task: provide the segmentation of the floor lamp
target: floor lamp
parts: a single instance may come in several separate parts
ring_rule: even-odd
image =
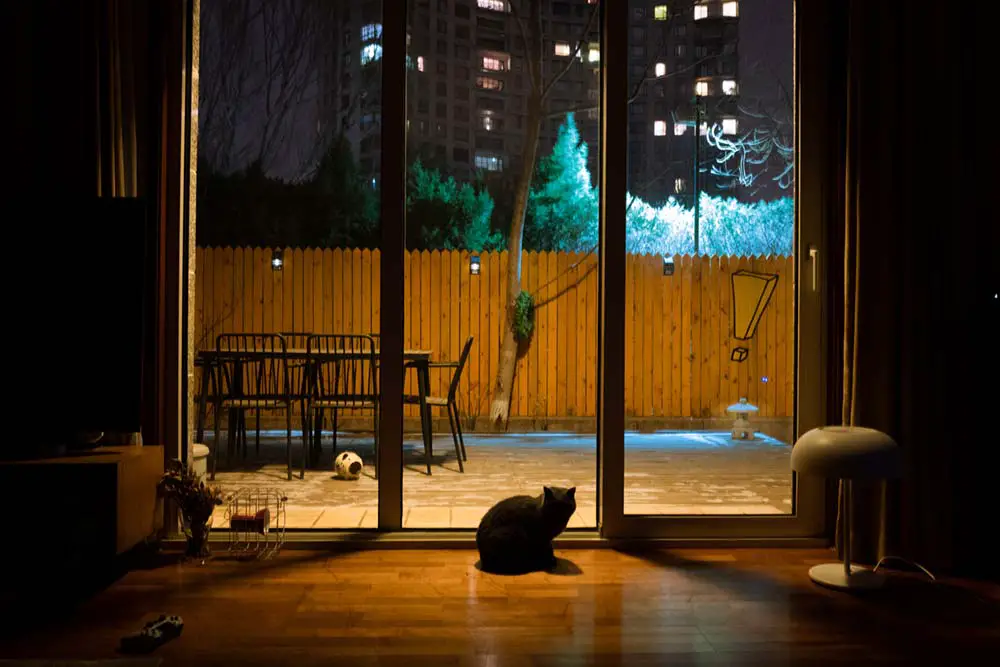
[[[880,587],[884,581],[884,576],[868,568],[851,563],[852,480],[884,480],[901,477],[902,463],[898,445],[890,436],[874,429],[848,426],[827,426],[813,429],[801,436],[794,445],[791,458],[792,470],[800,474],[840,480],[842,485],[840,496],[840,525],[843,549],[843,562],[817,565],[810,569],[809,576],[815,583],[838,590],[866,590]]]

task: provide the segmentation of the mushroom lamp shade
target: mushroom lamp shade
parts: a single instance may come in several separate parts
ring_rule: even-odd
[[[831,563],[814,566],[809,573],[811,579],[818,584],[840,590],[872,589],[883,585],[882,576],[866,568],[851,564],[851,545],[850,536],[852,519],[851,480],[877,481],[901,477],[902,470],[901,454],[897,443],[887,434],[869,428],[845,426],[827,426],[813,429],[802,435],[794,445],[791,457],[791,468],[801,475],[837,479],[842,482],[840,522],[844,559],[843,563]]]

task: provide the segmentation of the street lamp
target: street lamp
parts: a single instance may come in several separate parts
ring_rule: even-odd
[[[694,241],[694,254],[697,258],[699,254],[700,226],[700,204],[699,181],[700,151],[700,134],[703,110],[700,99],[696,96],[694,101],[695,111],[694,150],[693,190],[694,202],[694,223],[693,227]]]
[[[699,190],[700,184],[699,180],[700,162],[700,138],[702,122],[704,111],[699,96],[694,96],[693,103],[695,116],[694,121],[675,121],[675,124],[689,127],[693,125],[694,129],[693,149],[694,161],[693,179],[694,223],[693,227],[694,247],[694,256],[700,255],[700,194]]]

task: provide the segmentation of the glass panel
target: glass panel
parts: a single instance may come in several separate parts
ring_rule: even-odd
[[[408,372],[403,485],[404,528],[475,528],[488,508],[503,498],[518,494],[541,495],[544,486],[575,487],[578,509],[569,527],[596,527],[597,265],[598,213],[597,183],[600,88],[600,28],[597,2],[459,1],[409,3],[409,60],[424,63],[408,72],[408,191],[405,340],[413,366]],[[432,397],[424,419],[420,405],[420,361],[431,360],[427,394]],[[511,273],[520,271],[520,298],[511,299]],[[541,48],[525,50],[525,39]],[[512,251],[521,262],[509,262]]]
[[[752,515],[792,513],[792,486],[789,460],[793,438],[795,322],[792,255],[794,226],[793,0],[754,0],[717,4],[658,5],[644,0],[631,0],[630,29],[629,188],[627,210],[625,397],[626,407],[624,514],[629,515]]]
[[[218,459],[215,480],[227,494],[271,493],[271,498],[287,498],[283,519],[287,528],[352,528],[377,526],[373,406],[377,395],[377,343],[380,285],[378,168],[380,111],[381,3],[376,1],[344,3],[321,0],[247,1],[201,0],[199,17],[198,128],[196,294],[192,312],[194,349],[199,361],[192,395],[208,398],[202,414],[205,433],[194,434]],[[246,360],[213,356],[219,334],[282,334],[287,355],[282,363],[260,365],[274,371],[279,381],[263,396],[258,376]],[[223,380],[229,372],[244,377],[242,385],[225,382],[220,393],[205,372],[214,359]],[[335,479],[334,440],[338,457],[343,456],[344,480]],[[335,334],[373,335],[369,338],[318,338]],[[272,527],[282,518],[273,508]]]

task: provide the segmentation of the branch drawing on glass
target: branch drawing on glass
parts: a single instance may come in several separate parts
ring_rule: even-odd
[[[773,295],[778,279],[778,274],[759,273],[743,269],[732,274],[731,279],[732,291],[733,337],[741,341],[749,341],[755,335],[759,322]],[[736,346],[731,353],[731,360],[737,362],[746,361],[750,350],[744,346]]]

